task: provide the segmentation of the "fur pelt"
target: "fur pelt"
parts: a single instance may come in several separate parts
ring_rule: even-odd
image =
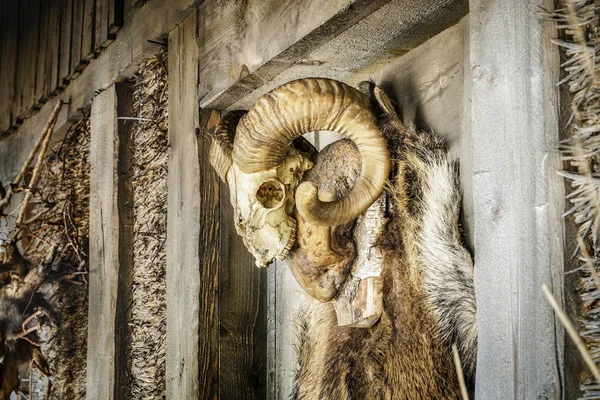
[[[382,273],[384,309],[381,319],[370,329],[339,327],[332,304],[310,300],[297,316],[299,364],[292,398],[299,400],[328,399],[344,400],[349,399],[460,399],[460,391],[450,345],[456,342],[468,381],[474,376],[477,344],[476,313],[472,260],[462,241],[459,223],[460,203],[457,167],[447,154],[443,141],[431,133],[419,132],[412,127],[404,127],[394,114],[386,113],[379,109],[381,131],[388,140],[395,159],[393,175],[387,190],[390,222],[380,244],[386,254]],[[370,90],[374,106],[378,107],[371,84]]]

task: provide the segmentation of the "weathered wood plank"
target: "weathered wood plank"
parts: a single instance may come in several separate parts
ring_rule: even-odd
[[[108,27],[108,22],[109,2],[113,0],[96,0],[95,5],[95,14],[94,16],[95,20],[94,27],[94,50],[96,54],[100,52],[102,48],[106,47],[114,38],[112,40],[109,36]]]
[[[115,400],[128,400],[130,377],[125,371],[130,371],[128,364],[128,352],[131,341],[131,331],[130,327],[131,317],[132,291],[134,255],[132,250],[134,245],[134,194],[133,189],[134,167],[133,169],[135,147],[134,138],[134,131],[132,121],[120,119],[118,123],[119,146],[118,151],[118,199],[117,204],[119,216],[119,268],[116,311],[115,336]],[[117,117],[133,117],[133,90],[127,82],[115,84],[117,97]]]
[[[311,27],[324,16],[320,6],[312,12],[307,4],[296,2],[290,15],[281,17],[281,21],[287,21],[285,29],[298,35],[298,41],[279,50],[279,54],[274,54],[279,45],[290,39],[286,35],[281,39],[277,27],[284,22],[277,21],[268,26],[269,19],[249,13],[238,16],[225,16],[229,23],[244,25],[246,18],[252,21],[251,26],[257,27],[255,32],[243,38],[229,38],[230,42],[244,43],[233,56],[229,54],[230,49],[227,45],[201,46],[201,58],[207,59],[206,66],[201,66],[201,80],[204,79],[207,90],[201,91],[201,107],[245,109],[255,101],[258,96],[285,82],[305,76],[321,76],[351,82],[367,79],[370,75],[367,66],[377,70],[391,60],[459,21],[468,11],[467,0],[393,0],[381,5],[376,10],[366,14],[332,36],[326,42],[320,41],[346,21],[342,16],[357,18],[355,7],[349,7],[344,13],[334,17],[305,36],[300,36],[309,26],[295,27],[299,21],[311,21]],[[210,44],[237,29],[229,27],[213,26],[214,30],[209,33],[209,26],[199,30],[206,29],[209,36],[205,41]],[[221,74],[213,70],[214,64],[229,58],[233,60],[220,66]],[[260,7],[254,4],[253,8],[280,7],[288,4],[262,3]],[[302,15],[302,19],[286,20],[297,14]],[[363,76],[355,76],[357,70],[363,70]],[[270,51],[264,51],[260,46],[269,46]],[[242,68],[242,64],[248,66],[248,71]]]
[[[35,89],[37,52],[39,31],[38,33],[40,12],[39,3],[34,0],[25,0],[20,3],[20,14],[21,31],[20,35],[22,39],[23,47],[19,50],[23,55],[23,59],[19,67],[23,69],[19,71],[20,78],[18,81],[18,89],[20,92],[20,116],[24,118],[30,114],[32,109],[36,102]]]
[[[166,284],[167,319],[166,356],[166,373],[167,399],[199,399],[199,309],[200,299],[199,244],[201,218],[200,193],[200,174],[196,133],[198,127],[197,88],[198,76],[197,69],[198,55],[196,39],[196,13],[192,12],[182,23],[169,33],[169,131],[170,148],[168,174],[168,207],[166,257],[167,261]]]
[[[119,249],[121,234],[119,208],[119,174],[118,165],[120,144],[119,140],[117,118],[117,96],[115,87],[111,86],[96,96],[92,104],[91,116],[90,179],[90,209],[89,292],[87,371],[87,383],[86,398],[92,400],[112,400],[115,395],[115,362],[117,357],[115,345],[116,320],[120,254]]]
[[[220,373],[219,362],[220,313],[219,292],[220,271],[223,265],[220,253],[220,230],[227,229],[220,221],[221,210],[220,195],[220,185],[218,179],[208,159],[209,141],[209,136],[215,129],[221,115],[218,111],[201,110],[200,116],[199,156],[200,170],[200,216],[202,223],[200,234],[200,316],[199,339],[199,391],[201,399],[219,398],[219,377]]]
[[[51,38],[49,50],[52,57],[52,68],[50,76],[50,94],[55,95],[60,92],[61,80],[59,76],[60,64],[60,26],[61,22],[60,17],[60,2],[56,1],[52,1],[50,11],[51,19],[50,32],[49,34]]]
[[[123,25],[124,13],[124,0],[109,0],[108,19],[108,33],[110,37],[114,40],[116,34]]]
[[[560,390],[561,362],[563,347],[559,326],[541,291],[542,283],[550,283],[558,296],[562,295],[563,250],[561,218],[564,202],[564,187],[556,172],[562,163],[556,150],[558,143],[557,91],[555,84],[559,68],[558,51],[550,41],[553,35],[552,24],[539,18],[535,11],[540,7],[552,9],[552,0],[470,0],[471,40],[470,59],[473,76],[471,117],[472,121],[474,216],[475,260],[475,284],[478,307],[477,313],[479,336],[476,388],[476,397],[483,399],[522,399],[561,398]]]
[[[73,22],[73,0],[61,0],[61,22],[59,68],[59,86],[63,88],[69,83],[71,72],[71,51]]]
[[[74,79],[79,76],[83,66],[82,55],[82,35],[84,31],[83,27],[84,17],[84,10],[85,0],[73,0],[73,8],[72,27],[71,44],[70,63],[71,79]]]
[[[85,0],[83,11],[83,27],[81,45],[81,56],[82,60],[88,61],[92,59],[94,55],[95,46],[95,42],[94,38],[95,34],[95,4],[96,0]]]
[[[200,64],[200,86],[201,106],[222,107],[230,105],[233,99],[239,98],[239,91],[245,92],[255,88],[256,81],[260,82],[273,77],[317,47],[330,40],[344,30],[353,25],[390,0],[335,0],[327,2],[312,0],[299,2],[292,0],[269,2],[257,0],[247,2],[207,0],[200,7],[201,22],[199,26]],[[239,84],[232,88],[235,83]]]
[[[50,6],[49,2],[42,1],[40,5],[40,22],[38,44],[35,88],[36,102],[36,106],[41,107],[46,101],[47,96],[45,91],[47,78],[45,76],[49,73],[47,70],[47,60],[46,56],[49,39],[48,31],[49,27],[50,11]]]
[[[233,209],[231,205],[228,185],[221,184],[220,202],[221,210],[220,227],[220,255],[221,267],[219,271],[219,309],[220,317],[219,327],[220,333],[219,398],[244,400],[265,398],[266,382],[266,341],[267,337],[266,314],[267,288],[267,270],[256,268],[254,257],[249,253],[235,229]]]
[[[2,78],[0,81],[0,95],[3,99],[0,103],[0,131],[7,130],[15,123],[15,117],[12,113],[12,106],[15,93],[17,58],[18,28],[18,18],[14,17],[18,13],[17,4],[9,0],[3,0],[1,4],[2,10],[0,29],[2,32],[2,51],[0,54],[0,75]]]

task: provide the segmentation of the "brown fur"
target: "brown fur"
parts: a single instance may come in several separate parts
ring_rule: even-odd
[[[387,137],[395,157],[393,176],[388,191],[390,223],[380,246],[385,249],[384,269],[382,274],[384,310],[381,320],[369,329],[338,327],[333,304],[311,300],[298,317],[299,365],[293,398],[298,400],[327,399],[345,400],[350,399],[459,399],[460,392],[450,346],[457,343],[468,379],[474,375],[476,348],[475,304],[471,258],[462,243],[459,225],[460,197],[458,189],[458,178],[454,164],[448,157],[442,141],[434,135],[403,127],[394,115],[380,112],[382,133]]]

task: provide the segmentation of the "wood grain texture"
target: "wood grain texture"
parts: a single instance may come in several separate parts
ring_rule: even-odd
[[[472,73],[472,126],[475,257],[475,284],[478,307],[477,316],[479,339],[476,385],[476,397],[483,399],[524,399],[561,398],[561,363],[564,341],[552,312],[541,292],[542,283],[551,284],[557,297],[562,295],[563,252],[561,216],[564,204],[564,186],[555,172],[561,165],[559,155],[555,150],[558,146],[557,81],[559,66],[558,50],[551,42],[554,32],[552,24],[541,19],[535,12],[541,7],[552,9],[552,0],[528,0],[490,1],[472,0],[470,4],[471,14],[471,41],[470,58]]]
[[[216,108],[247,109],[262,94],[288,81],[308,76],[322,76],[354,83],[368,78],[370,73],[382,68],[386,63],[411,49],[460,20],[468,11],[467,0],[393,0],[378,5],[377,9],[358,11],[354,5],[341,14],[331,19],[270,59],[264,56],[273,54],[259,48],[275,42],[274,49],[287,38],[281,38],[276,28],[281,21],[262,28],[261,35],[254,33],[246,38],[237,38],[233,41],[264,40],[259,44],[248,43],[232,57],[241,59],[251,66],[259,62],[265,64],[254,72],[248,66],[248,74],[241,74],[240,65],[234,62],[222,65],[222,74],[204,76],[208,86],[221,88],[215,96],[207,95],[201,102],[201,106]],[[317,15],[306,16],[310,9],[296,1],[299,10],[294,10],[290,15],[300,14],[313,24],[325,15],[319,7],[316,11]],[[226,45],[214,48],[206,47],[207,60],[213,57],[218,61],[230,50]],[[357,20],[325,41],[320,41],[338,27],[343,15],[349,18],[353,15]],[[286,29],[300,35],[306,28],[303,18],[287,22]],[[235,28],[217,28],[211,33],[215,38],[205,40],[209,43],[215,41]],[[267,19],[251,23],[258,30]],[[259,18],[250,14],[246,19]],[[359,76],[356,72],[362,70],[363,74]],[[302,29],[295,26],[301,22]],[[274,37],[268,37],[275,30]],[[243,25],[246,21],[237,21]],[[373,2],[369,7],[376,7]]]
[[[196,132],[198,126],[197,89],[198,75],[197,71],[198,53],[196,39],[196,13],[192,13],[169,34],[169,75],[168,79],[169,91],[169,137],[170,147],[168,173],[168,206],[166,256],[167,263],[166,272],[167,333],[166,342],[166,383],[167,399],[199,399],[199,354],[200,272],[199,243],[201,218],[200,193],[200,173]]]
[[[118,173],[119,141],[117,118],[117,97],[115,87],[112,86],[95,97],[91,112],[90,177],[90,216],[89,287],[87,375],[86,398],[90,400],[112,400],[115,394],[115,365],[117,356],[115,352],[115,329],[119,273],[120,222],[118,205],[119,199],[119,177]]]
[[[81,59],[88,61],[92,59],[94,55],[95,45],[95,2],[98,0],[85,0],[83,11],[83,28],[81,44]]]
[[[71,74],[70,78],[74,79],[80,74],[83,65],[82,56],[82,40],[84,17],[84,10],[85,0],[73,0],[72,28],[71,41],[70,68]]]
[[[40,5],[40,21],[38,42],[35,89],[36,100],[35,104],[39,107],[46,102],[47,96],[45,92],[46,82],[47,81],[46,76],[49,72],[46,68],[47,68],[46,56],[49,39],[48,31],[49,27],[50,12],[50,3],[42,1]]]
[[[118,291],[116,308],[115,341],[115,400],[128,400],[130,377],[126,372],[130,371],[128,365],[130,361],[128,351],[128,343],[131,343],[131,331],[130,327],[131,315],[134,254],[132,250],[134,246],[134,222],[135,218],[133,181],[134,177],[134,167],[133,169],[135,147],[133,121],[120,119],[118,123],[119,140],[118,159],[118,188],[119,238],[119,264]],[[127,81],[115,84],[117,99],[117,117],[133,117],[133,91]]]
[[[266,351],[267,329],[266,312],[267,290],[267,270],[256,268],[254,257],[249,253],[235,229],[233,209],[230,200],[229,187],[225,184],[221,184],[220,203],[221,207],[220,254],[221,267],[219,273],[219,328],[220,332],[219,371],[219,398],[244,400],[265,398],[266,380]]]
[[[289,0],[268,2],[257,0],[241,2],[234,0],[221,1],[217,0],[207,0],[200,7],[201,22],[199,28],[200,66],[200,94],[202,107],[222,108],[231,104],[233,99],[238,99],[242,93],[246,93],[254,89],[266,80],[269,80],[288,67],[383,5],[390,0],[335,0],[324,2],[316,0],[299,1]]]
[[[18,18],[13,17],[18,11],[17,4],[9,0],[2,0],[1,5],[2,9],[0,29],[2,32],[2,42],[0,56],[0,75],[2,78],[0,81],[0,95],[3,99],[0,103],[0,131],[8,130],[15,122],[15,116],[12,111],[12,106],[15,93],[15,86],[17,66]]]
[[[219,307],[219,285],[220,271],[223,265],[221,260],[220,247],[221,240],[220,231],[228,228],[220,224],[221,211],[219,179],[209,161],[209,136],[215,129],[221,115],[218,111],[201,110],[200,115],[200,128],[198,160],[200,164],[200,216],[202,223],[200,231],[200,308],[199,347],[199,398],[204,399],[219,398],[219,378],[220,374],[219,359],[219,324],[220,318]]]
[[[108,31],[109,39],[114,40],[116,34],[123,25],[124,15],[124,2],[127,0],[109,0],[108,9]]]
[[[61,14],[60,46],[59,67],[59,86],[64,89],[70,80],[71,70],[71,48],[73,24],[73,0],[61,0],[61,6],[60,10]]]

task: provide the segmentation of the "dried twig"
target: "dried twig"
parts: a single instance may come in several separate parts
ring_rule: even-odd
[[[574,325],[558,303],[547,285],[543,283],[542,289],[550,304],[572,340],[576,345],[582,357],[590,370],[598,382],[600,382],[600,371],[589,352],[582,338],[581,338]]]

